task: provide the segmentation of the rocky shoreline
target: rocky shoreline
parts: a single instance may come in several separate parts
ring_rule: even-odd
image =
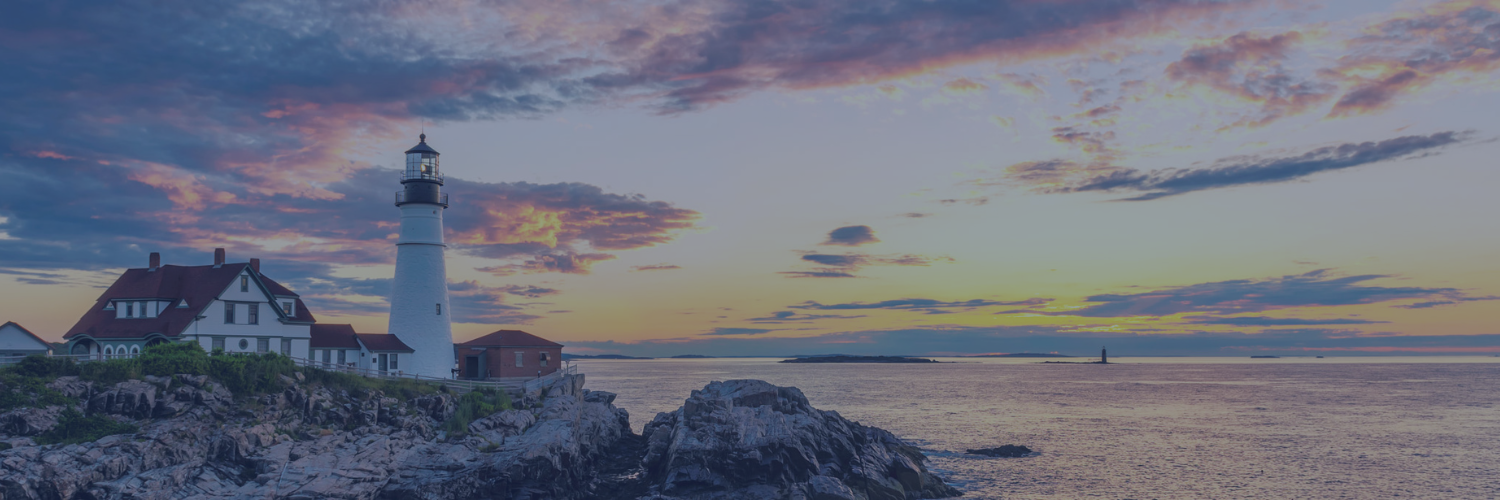
[[[0,415],[0,442],[11,447],[0,452],[0,497],[11,499],[341,498],[352,499],[692,499],[715,500],[777,498],[831,500],[891,500],[955,496],[960,493],[926,470],[921,452],[887,432],[850,421],[833,412],[814,409],[799,390],[752,380],[716,382],[694,392],[676,412],[658,414],[640,436],[631,433],[628,412],[613,405],[615,394],[584,389],[584,375],[545,378],[528,384],[512,406],[474,419],[463,433],[442,430],[461,406],[455,394],[437,393],[403,399],[374,390],[344,390],[308,381],[300,373],[284,378],[281,392],[238,398],[207,376],[148,377],[106,385],[61,376],[46,385],[76,404],[15,409]],[[76,444],[36,444],[69,410],[135,427],[136,431]]]

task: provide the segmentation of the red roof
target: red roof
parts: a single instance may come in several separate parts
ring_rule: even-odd
[[[249,266],[246,262],[217,266],[183,266],[165,265],[153,270],[145,268],[128,269],[98,298],[96,302],[62,338],[68,339],[80,334],[98,338],[140,338],[154,333],[176,338],[222,292],[229,287],[233,280]],[[111,301],[121,299],[151,299],[172,300],[171,304],[155,318],[116,318],[116,310],[104,310]],[[316,320],[300,299],[295,299],[295,315],[288,320],[310,323]],[[260,275],[260,280],[274,294],[280,294],[277,290],[291,292]],[[179,307],[184,299],[188,307]]]
[[[464,347],[555,347],[560,348],[564,346],[526,332],[517,330],[501,330],[457,345]]]
[[[0,326],[0,330],[2,330],[7,326],[12,326],[36,340],[50,349],[52,344],[44,340],[19,324],[12,321],[8,321]]]
[[[415,352],[409,347],[393,334],[368,334],[358,333],[356,335],[360,342],[364,344],[367,349],[372,352]]]
[[[356,333],[352,326],[347,324],[313,324],[310,329],[310,347],[315,349],[320,348],[336,348],[359,349],[361,345],[356,337]]]

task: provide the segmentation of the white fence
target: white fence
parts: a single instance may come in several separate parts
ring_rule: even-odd
[[[542,377],[523,377],[493,380],[470,380],[437,378],[396,371],[383,371],[371,369],[363,369],[349,365],[288,356],[297,366],[308,367],[333,372],[344,373],[372,378],[395,380],[404,379],[441,385],[461,394],[482,388],[512,390],[519,390],[529,381],[542,379],[578,374],[578,365],[569,363],[563,368]],[[116,359],[126,359],[141,356],[137,354],[109,355],[95,354],[84,354],[80,355],[51,355],[52,358],[72,359],[76,363],[80,363]],[[0,357],[0,366],[17,363],[26,357],[20,356]]]

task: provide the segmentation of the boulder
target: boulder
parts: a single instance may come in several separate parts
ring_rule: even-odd
[[[780,387],[756,380],[714,382],[692,394],[678,411],[660,414],[644,429],[649,445],[642,465],[653,494],[684,499],[809,498],[863,500],[893,500],[957,496],[959,492],[926,470],[922,453],[888,432],[849,421],[834,412],[814,409],[798,388]]]

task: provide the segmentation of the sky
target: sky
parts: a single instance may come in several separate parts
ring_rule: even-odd
[[[208,265],[214,248],[226,248],[231,262],[260,258],[266,274],[300,293],[320,322],[351,323],[361,332],[385,332],[399,211],[392,204],[403,154],[423,131],[441,156],[451,206],[444,212],[455,337],[461,341],[500,329],[520,329],[562,342],[575,354],[766,356],[829,353],[911,355],[1042,352],[1088,355],[1107,345],[1115,355],[1261,355],[1500,354],[1500,170],[1500,126],[1500,1],[1039,0],[431,1],[14,1],[0,8],[0,267],[0,321],[16,321],[48,340],[58,340],[115,277],[159,251],[165,264]]]

